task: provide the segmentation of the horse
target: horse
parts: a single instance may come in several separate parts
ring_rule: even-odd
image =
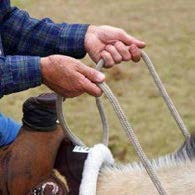
[[[191,136],[190,138],[186,140],[182,146],[176,152],[151,160],[151,164],[157,172],[168,194],[172,195],[195,194],[195,136]],[[149,194],[154,195],[158,193],[149,178],[143,166],[140,162],[133,162],[135,163],[124,164],[104,165],[100,170],[97,182],[97,188],[96,195],[106,195],[110,194],[115,195],[138,195]],[[65,178],[69,185],[70,194],[74,195],[79,194],[79,188],[82,176],[79,172],[81,173],[83,169],[84,161],[86,154],[82,154],[82,158],[78,158],[77,153],[72,152],[74,145],[71,146],[71,143],[67,148],[67,143],[63,140],[58,152],[56,159],[55,169],[58,171],[61,176]],[[71,172],[75,174],[72,178],[66,170],[70,165],[67,160],[67,155],[71,160]]]
[[[36,97],[30,98],[23,104],[23,125],[18,136],[14,142],[7,146],[0,148],[0,195],[23,195],[28,194],[39,195],[43,194],[47,195],[51,194],[74,195],[79,194],[80,185],[82,180],[82,175],[84,164],[87,158],[87,153],[77,153],[73,152],[75,145],[64,133],[61,126],[57,122],[56,109],[55,105],[56,97],[50,94],[46,94]],[[156,170],[168,194],[194,194],[195,179],[195,136],[190,136],[176,152],[151,160],[151,164]],[[158,194],[141,163],[139,161],[124,165],[120,164],[106,165],[102,166],[100,170],[97,182],[97,195],[105,195],[111,193],[114,195],[123,195],[130,194],[134,195],[151,194]]]

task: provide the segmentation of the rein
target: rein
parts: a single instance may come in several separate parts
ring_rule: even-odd
[[[153,183],[160,195],[165,195],[167,194],[160,181],[158,177],[156,172],[152,166],[149,160],[145,154],[132,127],[131,126],[118,101],[107,84],[104,81],[103,83],[97,84],[102,90],[112,105],[115,112],[118,117],[121,124],[128,138],[132,144],[140,160],[145,168]],[[143,51],[141,51],[141,56],[143,60],[147,66],[151,75],[163,98],[171,114],[185,138],[189,138],[190,134],[177,110],[172,101],[159,77],[158,73],[156,72],[155,68],[147,54]],[[64,98],[57,94],[56,108],[59,121],[65,133],[72,142],[77,145],[86,146],[78,137],[74,135],[65,121],[62,107],[63,99]],[[103,143],[108,146],[109,129],[102,103],[100,98],[96,98],[96,103],[100,114],[103,127]],[[102,59],[97,63],[96,69],[100,71],[104,64],[104,62]]]

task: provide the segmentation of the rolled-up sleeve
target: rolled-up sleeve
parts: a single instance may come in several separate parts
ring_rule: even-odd
[[[4,57],[0,57],[0,98],[4,95],[24,90],[30,88],[35,87],[41,84],[41,78],[40,61],[40,57],[24,56],[8,56]]]
[[[86,32],[88,28],[88,24],[66,24],[68,23],[57,24],[48,18],[40,20],[36,19],[30,17],[28,13],[24,11],[14,7],[9,10],[9,12],[5,15],[1,25],[1,34],[4,50],[6,54],[11,55],[26,55],[45,56],[53,54],[62,54],[74,57],[75,58],[81,58],[85,56],[84,40]]]

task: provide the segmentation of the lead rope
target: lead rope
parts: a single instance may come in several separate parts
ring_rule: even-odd
[[[176,122],[181,131],[185,138],[191,137],[190,136],[190,134],[185,125],[182,119],[173,103],[173,102],[167,92],[153,64],[147,54],[143,51],[141,51],[141,54],[142,58],[147,66],[152,77],[155,83],[158,88],[160,93],[164,100],[172,116]]]
[[[97,85],[100,87],[107,97],[112,105],[117,115],[122,126],[126,133],[128,138],[131,142],[135,150],[152,181],[153,183],[160,195],[165,195],[167,194],[162,185],[157,175],[150,162],[143,151],[143,150],[131,126],[129,123],[127,118],[123,112],[118,101],[106,83],[105,82]],[[84,144],[79,138],[72,133],[69,127],[64,119],[64,116],[62,106],[63,98],[59,95],[58,94],[57,99],[56,106],[58,118],[61,125],[66,134],[72,142],[78,145],[82,145],[83,146]],[[107,123],[103,109],[103,107],[99,98],[96,98],[96,102],[98,106],[98,109],[101,115],[101,119],[103,123],[103,127],[107,130],[108,126],[104,123]],[[100,70],[103,66],[105,61],[101,60],[100,60],[97,65],[96,69]],[[102,118],[102,114],[104,115]],[[108,132],[107,134],[104,135],[108,135]]]
[[[123,112],[118,101],[106,83],[100,83],[102,84],[98,84],[98,85],[102,90],[105,94],[111,103],[118,117],[120,122],[133,146],[142,163],[151,179],[159,193],[159,194],[163,195],[167,194],[162,185],[157,175],[150,162],[143,151],[143,150],[132,128],[127,119],[127,118]],[[142,50],[141,55],[149,70],[163,98],[171,113],[171,114],[179,127],[181,131],[186,138],[190,136],[190,135],[183,121],[173,103],[159,77],[151,61],[147,55],[144,51],[143,52]],[[58,118],[63,128],[70,139],[74,143],[78,145],[84,145],[82,141],[72,133],[65,120],[64,121],[64,117],[62,109],[62,97],[58,95],[57,102],[57,110]],[[104,135],[104,143],[108,143],[108,126],[102,104],[99,98],[96,98],[96,103],[98,107],[103,125]],[[100,71],[104,64],[104,60],[100,60],[95,68]]]
[[[63,100],[64,98],[58,94],[57,93],[56,108],[57,112],[57,116],[63,130],[66,135],[75,145],[84,146],[86,146],[85,145],[82,140],[73,134],[65,119],[64,113],[62,108]],[[109,128],[107,120],[105,114],[102,102],[100,98],[98,97],[96,97],[96,103],[101,119],[103,130],[102,143],[107,146],[108,146],[109,136]]]
[[[153,169],[150,163],[142,149],[136,136],[134,132],[122,110],[118,102],[118,101],[106,83],[98,84],[98,85],[103,91],[107,97],[110,101],[120,121],[120,122],[124,129],[127,135],[134,147],[138,155],[146,170],[157,189],[160,194],[166,194],[165,190],[164,190],[156,173]],[[185,138],[191,137],[190,136],[190,134],[185,125],[183,121],[166,90],[153,64],[147,54],[143,51],[141,51],[141,56],[147,66],[148,69],[155,83],[158,88],[160,93],[168,108],[172,116],[182,133]],[[95,68],[100,71],[104,64],[104,60],[100,60]]]
[[[57,95],[56,105],[57,117],[62,128],[65,134],[70,140],[71,141],[76,145],[82,146],[86,146],[85,145],[80,139],[81,138],[79,138],[73,134],[67,123],[65,119],[64,113],[62,108],[63,98],[63,97],[58,94]]]
[[[95,100],[96,98],[96,103],[101,119],[103,129],[102,142],[104,145],[108,146],[109,138],[109,127],[106,117],[104,110],[104,108],[100,97],[96,97]]]
[[[103,83],[97,84],[102,90],[106,96],[109,100],[112,105],[114,110],[117,115],[122,126],[128,138],[131,142],[136,152],[140,159],[140,160],[145,168],[153,183],[160,195],[165,195],[167,194],[160,181],[155,170],[153,168],[149,160],[145,154],[134,132],[126,116],[123,112],[121,107],[117,99],[112,92],[108,86],[104,81]],[[104,63],[105,62],[101,59],[98,63],[96,67],[97,70],[100,70],[102,66],[103,68]]]

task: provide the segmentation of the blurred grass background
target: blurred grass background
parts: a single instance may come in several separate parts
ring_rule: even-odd
[[[36,0],[12,0],[12,4],[28,11],[32,17],[40,18],[49,17],[57,22],[80,23],[86,23],[99,25],[104,24],[116,26],[124,29],[132,35],[143,40],[147,43],[146,51],[149,55],[154,63],[169,93],[182,116],[188,128],[191,132],[195,131],[195,34],[195,0],[175,0],[171,1],[163,0],[139,0],[135,1],[131,0],[57,0],[44,0],[40,1]],[[183,139],[161,98],[146,68],[142,62],[136,64],[129,62],[120,64],[110,70],[106,70],[107,82],[113,91],[117,96],[135,131],[148,156],[152,157],[161,155],[175,150],[183,141]],[[87,95],[83,95],[77,98],[67,100],[64,104],[64,108],[68,122],[73,131],[81,137],[87,144],[91,145],[98,142],[101,137],[101,124],[95,104],[94,98]],[[108,101],[103,97],[110,126],[110,146],[115,157],[121,161],[131,161],[137,158],[123,131]],[[41,93],[50,91],[44,86],[4,97],[0,102],[0,110],[7,115],[12,117],[20,122],[22,115],[22,104],[28,97],[37,95]],[[88,65],[94,65],[87,56],[83,61]]]

